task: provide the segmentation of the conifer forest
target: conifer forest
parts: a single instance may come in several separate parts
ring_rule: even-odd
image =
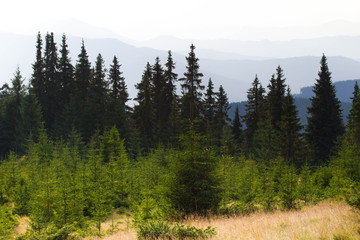
[[[91,64],[84,40],[74,65],[70,59],[66,35],[59,44],[55,42],[53,32],[42,36],[39,32],[34,42],[36,57],[33,62],[31,78],[26,86],[19,68],[15,70],[14,77],[0,88],[0,239],[11,239],[18,223],[17,216],[28,216],[30,228],[16,239],[80,239],[101,233],[101,223],[114,213],[126,214],[132,218],[131,224],[137,231],[139,239],[158,239],[146,232],[151,227],[167,228],[175,236],[162,239],[208,238],[217,231],[213,228],[199,229],[181,225],[170,225],[189,215],[246,215],[254,212],[297,209],[328,199],[343,200],[355,208],[360,208],[360,94],[358,84],[354,85],[351,110],[346,123],[342,119],[342,109],[335,90],[325,54],[320,58],[316,80],[305,126],[301,125],[291,91],[280,65],[275,69],[266,86],[262,85],[256,75],[250,86],[233,86],[247,88],[246,115],[240,116],[238,107],[232,120],[228,117],[229,103],[225,88],[215,89],[213,80],[221,84],[221,79],[204,79],[195,46],[191,45],[186,58],[187,64],[185,73],[178,72],[170,50],[165,63],[155,56],[146,64],[141,78],[136,85],[137,96],[129,96],[121,64],[115,55],[111,63],[105,63],[100,53]]]

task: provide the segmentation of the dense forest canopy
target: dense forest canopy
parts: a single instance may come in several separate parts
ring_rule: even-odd
[[[344,198],[355,205],[359,202],[360,158],[360,97],[358,85],[354,86],[349,122],[344,126],[340,107],[325,55],[320,59],[320,68],[308,111],[308,125],[302,126],[295,103],[281,66],[274,70],[267,86],[262,86],[257,76],[249,87],[244,116],[236,108],[233,120],[229,119],[228,111],[230,107],[225,89],[220,85],[218,90],[214,89],[213,81],[222,81],[217,79],[204,80],[201,71],[201,62],[196,56],[196,48],[191,44],[185,73],[178,73],[170,50],[165,64],[156,56],[153,64],[147,63],[136,87],[137,91],[134,107],[129,106],[129,96],[125,79],[122,75],[121,64],[115,55],[109,69],[99,53],[95,63],[91,64],[83,41],[75,66],[71,64],[65,34],[60,45],[55,44],[53,33],[46,34],[44,40],[39,32],[36,42],[36,57],[29,86],[25,86],[19,69],[15,70],[14,78],[0,89],[0,213],[0,233],[7,237],[16,223],[13,214],[30,216],[31,229],[26,237],[37,239],[45,238],[46,234],[65,234],[86,229],[93,224],[100,230],[100,223],[114,211],[122,212],[131,211],[135,224],[157,219],[175,219],[190,213],[246,214],[257,210],[289,209],[330,197]]]

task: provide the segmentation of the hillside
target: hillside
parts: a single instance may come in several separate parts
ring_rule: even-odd
[[[356,81],[359,85],[360,84],[360,80],[359,79],[355,80],[351,80],[335,82],[334,81],[334,85],[336,89],[338,99],[342,102],[351,102],[351,96],[352,98],[355,83]],[[313,86],[305,87],[301,88],[300,93],[300,94],[293,95],[297,98],[310,98],[314,96],[313,89]]]

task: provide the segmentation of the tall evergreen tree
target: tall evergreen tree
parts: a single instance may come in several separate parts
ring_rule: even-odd
[[[154,111],[154,122],[155,126],[154,127],[155,141],[157,142],[166,143],[168,128],[167,130],[168,114],[168,104],[164,101],[166,101],[166,94],[167,88],[166,81],[164,77],[164,71],[160,63],[159,57],[157,57],[153,66],[152,83],[152,95]]]
[[[177,142],[176,138],[180,131],[180,111],[178,101],[178,97],[176,93],[176,83],[178,75],[174,71],[175,67],[175,63],[172,57],[171,51],[168,51],[168,56],[164,71],[164,79],[166,83],[165,100],[166,108],[165,106],[167,119],[168,137],[171,144],[176,144]]]
[[[248,102],[246,105],[246,113],[243,117],[244,120],[246,125],[246,130],[244,131],[244,135],[246,143],[246,150],[248,154],[252,146],[254,134],[258,127],[258,123],[261,115],[264,110],[264,96],[265,90],[261,85],[258,79],[257,74],[252,84],[252,87],[248,90],[247,94]]]
[[[78,130],[82,136],[87,135],[86,132],[87,129],[86,124],[88,119],[86,119],[86,109],[83,107],[86,106],[89,95],[89,88],[92,75],[91,65],[89,61],[87,53],[85,48],[84,41],[82,41],[81,50],[76,64],[74,76],[74,89],[66,115],[65,122],[68,130],[74,128]]]
[[[190,123],[190,130],[185,135],[181,136],[180,140],[183,150],[177,154],[173,161],[172,169],[173,176],[168,193],[171,204],[177,210],[186,213],[196,213],[205,214],[210,210],[215,210],[217,207],[220,200],[220,191],[218,174],[216,170],[218,166],[214,153],[206,147],[205,138],[199,135],[194,128],[194,124]]]
[[[22,137],[22,146],[20,146],[23,152],[25,150],[29,140],[31,141],[35,141],[38,139],[41,129],[44,129],[44,126],[42,114],[41,107],[35,95],[31,93],[24,96],[22,103],[21,110],[21,124],[19,132],[23,133],[18,135]]]
[[[46,128],[53,130],[54,124],[56,119],[60,117],[61,111],[60,103],[61,99],[60,92],[61,94],[61,84],[58,78],[58,62],[57,49],[56,44],[54,40],[54,34],[52,33],[50,34],[48,33],[45,38],[44,66],[44,70],[45,96],[45,101],[40,103],[44,112],[43,113],[44,120]]]
[[[214,90],[214,86],[212,81],[210,77],[208,83],[205,95],[203,110],[205,125],[207,129],[206,130],[208,134],[208,135],[212,136],[214,133],[214,129],[215,121],[214,123],[215,109],[215,100],[216,93],[212,90]]]
[[[75,95],[79,97],[79,98],[83,100],[87,99],[88,93],[91,77],[91,65],[88,58],[87,52],[85,48],[84,41],[82,41],[81,50],[80,54],[78,55],[78,59],[76,64],[75,73]]]
[[[274,75],[273,75],[268,86],[269,90],[269,92],[267,96],[268,108],[270,112],[271,122],[272,126],[276,129],[274,130],[279,130],[280,128],[279,123],[284,112],[285,95],[286,89],[285,80],[282,68],[279,65],[276,70],[276,79]]]
[[[168,56],[167,61],[165,65],[164,74],[164,79],[166,83],[167,89],[165,92],[166,92],[166,101],[164,102],[168,103],[168,107],[169,107],[168,112],[170,115],[171,101],[175,98],[177,98],[176,91],[176,86],[175,84],[177,80],[177,76],[178,76],[175,72],[174,74],[175,64],[172,57],[171,51],[168,51]]]
[[[250,153],[252,153],[256,161],[260,162],[267,165],[271,164],[271,160],[273,160],[280,156],[281,151],[280,146],[279,132],[273,126],[271,122],[270,113],[267,109],[264,110],[262,109],[259,115],[259,118],[257,123],[257,127],[254,133]],[[264,106],[267,103],[263,103]]]
[[[173,146],[177,145],[179,136],[182,132],[181,125],[181,120],[180,109],[179,107],[177,97],[176,99],[175,95],[171,103],[171,109],[169,117],[169,124],[168,122],[169,130],[169,138],[170,144],[175,145]]]
[[[137,96],[134,100],[138,102],[134,109],[134,114],[136,125],[140,135],[142,142],[142,146],[146,152],[150,149],[150,147],[154,146],[154,109],[152,99],[152,87],[151,83],[152,75],[152,69],[151,65],[147,62],[146,68],[144,72],[142,77],[142,81],[135,86],[138,90]]]
[[[36,59],[33,65],[32,64],[33,71],[31,79],[31,86],[30,92],[34,94],[37,99],[41,107],[46,101],[46,94],[45,96],[46,88],[44,78],[44,62],[42,52],[42,45],[43,47],[42,38],[40,32],[39,32],[37,36],[36,53]]]
[[[299,168],[301,164],[300,159],[300,151],[302,143],[300,137],[301,136],[300,131],[302,130],[302,126],[300,124],[300,120],[297,116],[298,112],[294,103],[294,100],[290,92],[290,88],[288,86],[287,93],[285,99],[284,112],[282,116],[281,120],[279,124],[280,130],[280,140],[282,156],[286,160],[288,164],[297,165]]]
[[[357,82],[355,82],[353,95],[352,100],[352,107],[350,111],[350,113],[348,117],[349,120],[347,125],[350,138],[356,149],[358,152],[360,149],[360,91]]]
[[[19,131],[20,126],[22,121],[21,116],[21,105],[25,95],[25,87],[19,68],[17,68],[12,81],[12,85],[10,89],[10,93],[8,97],[4,99],[5,101],[5,106],[4,113],[1,125],[0,153],[3,155],[8,153],[11,150],[18,151],[23,149],[19,149],[21,145],[21,141],[23,140],[23,133]]]
[[[89,99],[87,103],[88,108],[86,112],[89,125],[87,132],[88,136],[90,137],[96,129],[101,129],[105,122],[105,113],[107,101],[108,91],[108,84],[105,79],[106,75],[106,70],[104,66],[104,61],[100,53],[98,55],[95,63],[95,67],[93,77],[89,87]]]
[[[241,120],[240,122],[239,108],[237,104],[236,106],[234,118],[232,124],[232,128],[231,128],[234,141],[236,145],[235,148],[237,150],[239,150],[241,147],[243,139],[243,134]]]
[[[227,96],[224,89],[223,88],[220,84],[219,91],[216,95],[215,112],[215,135],[218,147],[221,143],[221,139],[224,132],[226,126],[228,126],[228,121],[230,120],[228,116],[229,104]]]
[[[327,63],[327,58],[323,55],[320,63],[321,65],[319,73],[318,72],[319,79],[317,79],[313,90],[315,96],[311,98],[311,107],[308,108],[308,123],[306,129],[306,135],[309,146],[312,150],[313,154],[313,164],[320,165],[324,163],[328,160],[329,156],[336,145],[338,137],[342,135],[344,131],[344,129],[341,115],[340,102],[336,96],[335,88],[331,80],[331,75]]]
[[[62,42],[60,51],[59,68],[59,76],[58,76],[61,86],[61,102],[62,108],[69,103],[71,94],[73,92],[74,82],[74,68],[72,64],[71,65],[71,60],[69,56],[69,52],[67,43],[67,39],[65,35],[65,33],[62,37]]]
[[[195,54],[195,46],[192,44],[190,47],[190,51],[188,57],[186,57],[187,63],[187,67],[186,65],[187,72],[184,73],[184,78],[178,79],[184,83],[181,84],[182,90],[181,107],[182,119],[188,119],[191,121],[199,118],[202,106],[201,105],[202,90],[205,88],[201,83],[201,77],[203,77],[203,74],[199,72],[199,66],[198,59]]]
[[[120,65],[116,56],[114,56],[112,64],[110,67],[108,78],[110,83],[110,88],[109,111],[109,115],[110,126],[116,125],[121,137],[126,139],[126,143],[128,147],[130,135],[128,120],[128,117],[130,109],[126,104],[129,99],[129,95],[127,91],[127,87],[125,82],[125,78],[122,76],[122,72],[120,71],[121,63]]]

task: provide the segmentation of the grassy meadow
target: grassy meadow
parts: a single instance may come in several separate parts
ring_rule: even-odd
[[[217,235],[210,239],[219,239],[238,240],[242,239],[247,240],[270,240],[279,239],[283,240],[296,239],[298,240],[313,239],[325,240],[330,239],[338,240],[343,239],[360,239],[360,215],[359,211],[352,208],[344,202],[339,202],[325,201],[313,206],[305,207],[300,210],[265,212],[259,212],[244,216],[234,216],[230,217],[222,216],[216,216],[205,218],[193,216],[186,219],[181,223],[201,228],[205,228],[209,226],[216,228]],[[136,231],[132,226],[132,220],[129,216],[123,215],[115,214],[102,223],[101,227],[102,231],[102,236],[95,236],[86,238],[86,240],[130,240],[137,239]],[[22,218],[19,225],[15,231],[18,235],[25,231],[27,224],[27,218]],[[112,224],[116,225],[116,230],[111,234]]]

